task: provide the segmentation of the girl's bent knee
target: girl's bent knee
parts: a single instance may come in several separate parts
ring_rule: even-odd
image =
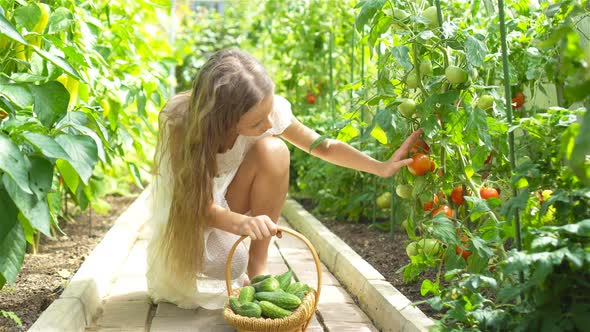
[[[276,137],[267,137],[257,141],[253,149],[256,154],[257,160],[261,165],[265,171],[274,174],[284,174],[289,170],[290,158],[290,152],[285,142]]]

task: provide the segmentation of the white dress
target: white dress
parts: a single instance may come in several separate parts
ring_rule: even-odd
[[[197,275],[197,281],[195,285],[183,286],[176,279],[174,273],[166,269],[155,248],[157,241],[163,234],[168,218],[171,203],[172,191],[169,164],[163,163],[157,175],[152,183],[149,201],[150,217],[146,224],[152,234],[147,250],[147,270],[146,275],[149,295],[154,303],[165,302],[173,303],[182,308],[190,309],[200,307],[211,310],[222,308],[227,297],[225,281],[225,265],[229,251],[239,236],[216,228],[208,228],[204,235],[205,243],[203,272]],[[275,94],[271,116],[272,127],[263,134],[255,137],[238,136],[232,148],[225,152],[217,155],[218,176],[214,178],[214,202],[224,208],[229,209],[225,196],[228,188],[246,154],[256,141],[264,137],[281,134],[291,123],[293,117],[290,103],[284,98]],[[244,240],[235,251],[232,261],[232,286],[236,288],[241,287],[246,277],[246,271],[248,260],[248,247]],[[165,107],[185,107],[188,102],[188,94],[174,96]]]

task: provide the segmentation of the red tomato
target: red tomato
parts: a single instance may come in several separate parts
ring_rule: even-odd
[[[316,97],[310,92],[308,92],[306,98],[307,98],[307,102],[310,104],[314,104],[316,101]]]
[[[432,212],[432,217],[436,216],[437,215],[442,212],[448,217],[451,218],[453,217],[453,213],[452,209],[448,206],[446,205],[444,205],[440,207]]]
[[[486,200],[493,197],[498,198],[499,198],[499,194],[497,190],[493,188],[490,188],[484,187],[480,189],[480,195],[482,199],[486,199]]]
[[[431,160],[430,163],[430,171],[433,172],[435,171],[436,167],[436,166],[433,160]]]
[[[523,93],[521,92],[517,92],[515,96],[512,99],[512,103],[514,108],[517,109],[521,108],[525,102],[525,97]]]
[[[451,193],[451,201],[456,204],[459,205],[460,205],[464,204],[465,201],[463,193],[463,186],[459,186],[459,187],[454,188]]]
[[[439,202],[438,196],[437,195],[433,195],[433,200],[432,200],[428,202],[423,205],[423,209],[424,211],[428,211],[432,210],[434,206],[438,206]]]
[[[411,154],[418,153],[418,152],[427,154],[430,153],[430,148],[428,144],[423,140],[420,138],[419,138],[411,149]]]
[[[426,173],[431,169],[431,161],[428,155],[421,153],[417,153],[412,156],[413,162],[413,163],[408,166],[410,173],[416,176],[424,175]]]
[[[457,255],[461,255],[465,260],[472,254],[471,252],[467,250],[466,245],[467,244],[469,240],[467,236],[461,236],[460,239],[463,245],[460,246],[456,245],[456,253]]]

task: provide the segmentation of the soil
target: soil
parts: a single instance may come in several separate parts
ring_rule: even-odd
[[[410,261],[405,250],[406,245],[409,241],[405,230],[399,229],[395,230],[393,240],[390,236],[390,234],[376,229],[369,229],[370,221],[361,219],[359,222],[346,222],[328,219],[318,216],[319,220],[335,234],[339,237],[384,276],[386,280],[392,284],[395,288],[401,292],[412,302],[422,301],[427,298],[421,296],[420,289],[421,283],[407,284],[403,282],[403,274],[396,272],[402,267],[410,263]],[[418,304],[418,308],[431,318],[436,318],[440,317],[440,313],[434,310],[427,304]],[[313,203],[308,199],[299,199],[298,201],[309,211],[313,210]],[[427,271],[420,275],[433,281],[436,277],[436,273],[432,271]]]
[[[75,273],[94,248],[101,240],[119,215],[128,207],[135,197],[126,197],[113,195],[104,198],[112,207],[107,215],[100,215],[92,211],[91,216],[91,230],[88,223],[89,215],[88,211],[71,216],[70,221],[60,220],[59,224],[65,235],[59,234],[53,239],[42,236],[37,254],[26,253],[22,268],[13,287],[7,284],[0,291],[0,310],[12,312],[18,316],[22,322],[22,326],[18,326],[14,321],[0,315],[0,332],[24,331],[28,330],[41,314],[53,301],[59,297],[68,281]],[[138,189],[132,190],[137,195]]]

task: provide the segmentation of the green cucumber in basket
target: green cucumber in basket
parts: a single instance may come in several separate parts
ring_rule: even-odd
[[[292,310],[298,308],[301,303],[301,299],[295,295],[287,293],[281,292],[275,291],[277,292],[259,292],[255,294],[255,298],[259,301],[267,301],[272,303],[284,309]]]
[[[266,279],[263,279],[265,280],[259,282],[252,285],[255,288],[256,292],[270,292],[275,291],[280,288],[280,285],[278,281],[274,277],[270,277]]]
[[[248,317],[260,318],[262,313],[261,306],[260,308],[259,304],[253,303],[246,303],[241,305],[238,309],[237,314],[241,316]]]
[[[245,286],[240,290],[238,299],[239,299],[240,304],[244,304],[250,302],[254,299],[255,290],[254,287],[250,286]]]
[[[310,287],[306,284],[300,282],[296,282],[292,284],[286,289],[287,293],[294,294],[299,291],[305,291],[303,292],[310,291]]]
[[[292,277],[293,277],[293,273],[290,269],[289,271],[275,277],[279,282],[280,286],[281,289],[286,290],[287,288],[291,283]]]
[[[238,312],[240,305],[239,301],[236,297],[232,296],[230,296],[229,299],[229,303],[232,310],[235,314],[238,314]]]
[[[293,313],[291,311],[281,308],[278,306],[270,302],[266,301],[260,301],[259,304],[262,312],[262,316],[265,317],[274,319],[277,318],[284,318],[289,316]]]
[[[251,279],[251,284],[254,284],[264,280],[272,276],[269,274],[265,275],[258,275]]]

